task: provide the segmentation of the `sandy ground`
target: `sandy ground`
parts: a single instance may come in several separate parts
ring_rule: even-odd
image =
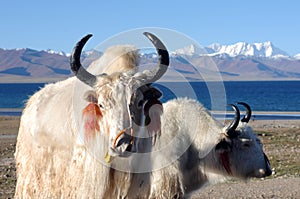
[[[284,120],[280,121],[276,120],[272,121],[267,121],[251,121],[250,124],[258,134],[264,145],[264,149],[270,160],[273,168],[274,174],[266,179],[252,179],[248,182],[234,181],[212,185],[210,185],[196,192],[192,196],[193,199],[198,198],[300,198],[300,120],[290,121]],[[18,128],[19,124],[19,117],[12,117],[0,116],[0,198],[12,198],[14,193],[16,178],[15,173],[14,154]]]
[[[300,199],[300,177],[290,177],[288,178],[279,178],[259,180],[252,180],[249,182],[229,182],[212,185],[206,187],[195,193],[192,197],[193,199],[204,198],[214,198],[219,199],[224,198],[237,198],[241,199],[241,198],[245,199],[262,198],[260,199],[269,198],[275,199],[279,198],[283,198],[285,199],[289,198]]]

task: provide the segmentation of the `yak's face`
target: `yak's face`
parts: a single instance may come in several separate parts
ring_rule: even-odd
[[[85,123],[85,139],[96,139],[96,137],[91,137],[91,135],[100,134],[105,137],[108,143],[107,151],[110,156],[127,156],[132,149],[133,139],[135,133],[132,124],[131,114],[129,108],[131,96],[136,90],[129,84],[130,78],[125,78],[120,74],[113,78],[106,78],[102,77],[95,87],[95,91],[89,91],[86,95],[86,99],[89,103],[83,111],[83,120]]]
[[[216,146],[216,151],[219,162],[224,168],[227,174],[240,178],[244,178],[255,177],[259,178],[271,175],[272,172],[269,161],[262,148],[262,145],[259,139],[253,132],[252,128],[247,124],[250,120],[252,111],[249,105],[243,102],[238,102],[238,105],[242,105],[246,109],[246,113],[244,117],[240,120],[240,112],[238,107],[233,104],[229,105],[234,109],[235,113],[234,119],[229,126],[224,128],[224,137]]]
[[[143,34],[150,40],[157,50],[158,56],[158,64],[151,70],[147,70],[137,73],[133,71],[130,71],[118,73],[118,72],[108,75],[104,73],[100,75],[94,75],[89,72],[81,65],[80,56],[84,45],[92,35],[88,35],[84,37],[75,45],[70,58],[70,65],[72,70],[78,79],[82,82],[94,89],[93,94],[89,93],[86,94],[88,102],[82,113],[85,138],[85,141],[92,141],[98,146],[95,138],[99,133],[108,139],[108,148],[105,157],[106,161],[109,162],[110,156],[127,156],[129,151],[131,151],[133,143],[133,137],[135,133],[133,128],[130,105],[131,101],[131,97],[137,90],[141,86],[150,84],[161,78],[168,68],[169,62],[169,55],[167,50],[163,43],[153,34],[146,32]],[[127,63],[122,63],[121,65],[126,68],[123,64],[134,64],[136,60],[132,60]],[[140,104],[139,100],[136,104]]]
[[[252,128],[245,123],[241,123],[236,130],[239,135],[235,138],[225,138],[216,146],[216,150],[219,158],[220,163],[223,165],[228,174],[236,177],[243,178],[248,178],[253,177],[260,178],[268,176],[272,174],[271,166],[268,159],[263,150],[261,142],[257,136],[253,132]]]
[[[84,123],[85,141],[94,141],[98,139],[95,135],[99,134],[106,137],[108,143],[108,147],[107,151],[109,156],[127,156],[136,151],[134,142],[140,137],[144,137],[144,135],[139,135],[140,127],[147,127],[149,131],[149,136],[156,138],[156,134],[150,135],[153,131],[157,132],[160,127],[160,120],[161,108],[156,109],[153,105],[162,105],[158,99],[162,95],[159,91],[148,85],[144,85],[138,88],[137,88],[136,84],[132,84],[132,78],[137,78],[122,74],[115,74],[114,78],[111,76],[107,78],[103,77],[101,79],[95,87],[95,91],[91,91],[87,92],[85,98],[89,102],[82,114]]]

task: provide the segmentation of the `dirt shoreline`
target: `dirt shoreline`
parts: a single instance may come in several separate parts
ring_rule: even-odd
[[[300,120],[256,120],[249,123],[258,134],[264,145],[264,149],[270,160],[275,174],[265,179],[252,179],[248,182],[234,181],[212,185],[210,185],[196,192],[192,196],[193,199],[198,198],[300,198]],[[14,154],[20,117],[18,116],[0,116],[0,198],[13,198],[16,180],[15,171]]]

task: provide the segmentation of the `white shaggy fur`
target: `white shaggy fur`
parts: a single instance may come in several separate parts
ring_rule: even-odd
[[[88,71],[94,74],[106,73],[110,75],[111,74],[117,72],[124,72],[130,70],[135,70],[135,72],[138,68],[139,58],[137,51],[137,50],[134,46],[128,45],[123,45],[121,46],[115,46],[109,47],[101,57],[90,64]]]
[[[131,175],[121,172],[116,171],[98,160],[85,145],[80,134],[81,124],[83,120],[81,117],[83,108],[89,103],[85,99],[85,92],[93,92],[97,94],[97,90],[93,90],[89,87],[82,83],[74,77],[67,79],[67,80],[47,85],[29,99],[22,115],[17,142],[15,157],[16,159],[17,181],[15,196],[17,198],[117,198],[124,197],[127,193],[131,184]],[[120,72],[131,70],[136,71],[138,56],[136,50],[132,47],[124,46],[118,46],[111,49],[93,64],[91,70],[97,74],[105,72],[109,74],[117,71]],[[107,150],[106,137],[104,133],[96,135],[94,145],[103,154],[96,154],[103,159]],[[123,81],[119,79],[120,75],[116,74],[107,80],[105,86],[108,87],[114,82]],[[112,62],[106,63],[110,56],[116,56],[116,51],[119,56]],[[101,127],[103,131],[107,132],[104,123]],[[123,89],[121,95],[129,91]],[[123,111],[128,109],[118,105]],[[128,84],[122,86],[128,89]],[[107,103],[110,102],[106,99],[102,99]],[[109,70],[105,67],[109,65]]]

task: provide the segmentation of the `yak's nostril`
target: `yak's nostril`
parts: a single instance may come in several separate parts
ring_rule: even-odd
[[[268,176],[272,175],[272,170],[269,163],[267,163],[266,168],[265,175]]]
[[[267,168],[265,175],[268,176],[272,175],[272,170],[269,168]]]
[[[110,153],[115,155],[116,156],[126,157],[130,155],[132,153],[136,151],[136,147],[134,142],[133,131],[132,129],[124,129],[117,135],[113,141],[112,146],[110,149]],[[127,133],[126,130],[130,130],[130,134]]]
[[[130,144],[130,139],[132,138],[125,136],[120,136],[118,140],[117,141],[116,147],[118,147],[124,144]]]
[[[265,176],[270,176],[272,174],[272,170],[271,167],[270,162],[267,156],[264,154],[264,155],[266,166]]]
[[[266,173],[265,171],[266,176],[268,176],[272,175],[272,171],[270,162],[268,158],[264,152],[264,154],[266,165]]]
[[[114,147],[117,148],[123,145],[127,145],[126,146],[130,145],[132,140],[132,137],[125,132],[123,133],[119,136],[117,138],[115,142]],[[127,148],[129,147],[125,147]]]

